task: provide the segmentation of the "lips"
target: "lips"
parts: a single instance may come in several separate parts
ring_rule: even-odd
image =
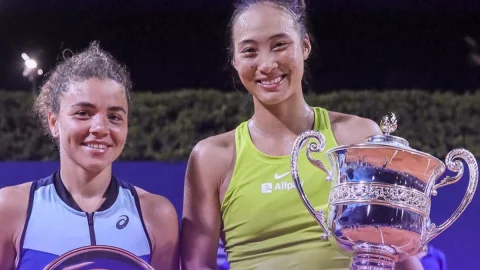
[[[275,77],[271,78],[267,78],[259,80],[257,80],[257,83],[262,87],[268,90],[274,90],[280,85],[281,85],[286,75],[282,75]]]
[[[113,145],[108,144],[104,142],[84,142],[86,143],[82,143],[82,147],[83,146],[89,149],[100,151],[104,151],[112,146]]]

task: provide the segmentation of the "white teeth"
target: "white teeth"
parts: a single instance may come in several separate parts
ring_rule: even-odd
[[[105,149],[106,147],[105,145],[101,144],[87,144],[86,146],[90,148],[101,149]]]
[[[280,77],[278,77],[272,80],[263,80],[262,79],[261,84],[267,85],[271,85],[280,83],[282,79],[281,75]]]

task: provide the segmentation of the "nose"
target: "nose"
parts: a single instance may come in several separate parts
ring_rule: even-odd
[[[110,132],[108,126],[108,122],[107,118],[100,115],[96,115],[93,120],[90,129],[90,133],[96,137],[103,137],[107,136]]]
[[[270,53],[266,53],[259,57],[258,70],[263,74],[268,74],[270,73],[277,68],[278,68],[278,63],[276,59],[274,54]]]

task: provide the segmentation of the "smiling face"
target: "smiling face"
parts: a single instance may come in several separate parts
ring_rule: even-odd
[[[248,91],[259,101],[263,104],[272,105],[279,103],[287,99],[295,93],[301,93],[302,89],[301,85],[304,69],[304,61],[308,58],[311,48],[308,36],[302,39],[292,14],[283,7],[267,2],[252,5],[238,16],[232,27],[234,50],[232,63],[237,71],[241,81]]]
[[[60,108],[57,114],[50,112],[48,116],[48,123],[53,138],[57,140],[59,146],[61,163],[69,164],[78,166],[89,172],[99,172],[110,166],[120,155],[124,147],[128,131],[128,105],[125,90],[121,85],[110,79],[102,79],[93,78],[71,83],[68,89],[60,98]]]

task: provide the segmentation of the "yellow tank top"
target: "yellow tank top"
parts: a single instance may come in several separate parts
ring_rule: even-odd
[[[223,201],[221,207],[225,240],[225,249],[228,255],[228,260],[233,270],[263,269],[300,269],[304,270],[315,269],[348,269],[350,259],[338,252],[336,248],[328,241],[321,240],[322,229],[307,210],[294,186],[290,171],[290,156],[269,156],[262,153],[254,146],[249,133],[247,121],[238,126],[235,133],[236,151],[236,162],[233,174]],[[303,188],[313,206],[318,210],[322,209],[327,210],[328,198],[330,183],[325,181],[326,174],[310,164],[306,157],[304,147],[299,159],[299,173]],[[322,160],[326,166],[330,166],[324,154],[327,149],[338,146],[331,129],[327,110],[320,108],[314,108],[315,119],[314,124],[314,129],[321,132],[326,137],[326,149],[314,157]]]

